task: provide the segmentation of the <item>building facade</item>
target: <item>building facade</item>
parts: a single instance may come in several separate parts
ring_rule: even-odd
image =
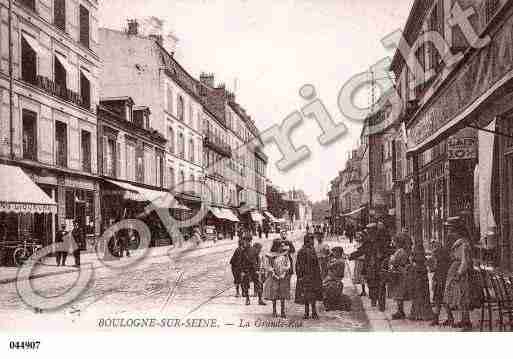
[[[57,214],[46,229],[54,234],[57,227],[64,225],[71,227],[73,221],[77,219],[89,235],[99,234],[100,210],[97,157],[97,126],[96,107],[99,97],[99,75],[101,64],[99,53],[98,22],[98,2],[94,0],[67,1],[61,0],[26,0],[14,2],[12,17],[12,59],[9,55],[8,0],[1,0],[0,6],[0,159],[4,162],[21,167],[58,205]],[[9,72],[11,60],[13,72],[13,105],[10,111]]]

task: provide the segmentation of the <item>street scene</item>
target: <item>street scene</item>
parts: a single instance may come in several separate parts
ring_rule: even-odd
[[[0,0],[0,332],[127,331],[393,332],[510,332],[513,324],[513,0],[388,0],[357,3],[341,2],[280,1],[267,7],[252,1],[145,1],[51,0]]]

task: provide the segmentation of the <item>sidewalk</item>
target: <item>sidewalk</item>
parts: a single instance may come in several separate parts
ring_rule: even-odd
[[[146,258],[155,258],[169,256],[170,259],[178,257],[183,254],[190,253],[212,248],[218,248],[236,246],[238,241],[236,236],[233,240],[227,239],[215,242],[210,241],[202,243],[198,246],[188,240],[182,247],[169,246],[149,248],[148,252],[144,255],[144,250],[131,251],[131,255],[135,257],[143,255]],[[22,280],[42,278],[57,275],[65,274],[74,272],[78,272],[81,268],[73,267],[74,259],[72,255],[68,255],[65,267],[57,267],[55,257],[48,257],[42,260],[42,263],[35,266],[29,278],[21,278]],[[19,268],[13,267],[0,267],[0,285],[11,283],[18,280],[18,272]],[[103,257],[99,257],[94,253],[83,253],[81,256],[81,264],[84,266],[92,263],[92,269],[100,268],[106,266],[103,262]],[[276,238],[278,234],[269,234],[269,240]],[[255,241],[261,240],[257,236],[253,236]],[[120,261],[126,260],[121,258]]]
[[[368,296],[361,298],[364,309],[370,323],[371,331],[394,332],[452,332],[459,331],[459,329],[449,328],[445,328],[441,326],[430,327],[430,322],[405,320],[393,320],[392,316],[396,311],[396,304],[394,300],[387,298],[386,303],[385,312],[380,312],[378,308],[371,306],[371,302]],[[480,310],[476,310],[470,314],[474,327],[474,331],[479,331],[480,315]],[[356,244],[349,244],[348,240],[344,238],[340,243],[344,249],[345,253],[349,254],[356,250]],[[405,312],[407,316],[410,312],[411,306],[411,302],[405,302]],[[354,261],[348,261],[350,270],[347,275],[354,272]],[[355,285],[349,280],[350,285],[354,287],[357,293],[361,293],[361,287]],[[442,314],[439,320],[442,322],[446,319],[444,310],[442,308]],[[431,276],[428,278],[431,280]]]

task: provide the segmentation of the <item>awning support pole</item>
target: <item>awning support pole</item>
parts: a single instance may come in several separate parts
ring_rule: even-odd
[[[430,321],[435,317],[431,306],[428,273],[425,256],[425,252],[422,235],[422,225],[421,202],[420,187],[419,164],[419,155],[417,151],[412,154],[413,166],[413,172],[414,186],[413,190],[414,210],[414,247],[413,251],[414,255],[413,260],[415,264],[415,287],[410,315],[410,320]]]

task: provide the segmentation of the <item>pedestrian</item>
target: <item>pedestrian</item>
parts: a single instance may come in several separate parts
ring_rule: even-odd
[[[73,255],[75,263],[74,267],[80,267],[81,253],[81,251],[83,243],[83,234],[78,221],[74,221],[74,227],[71,233],[73,240],[74,240],[75,248],[73,248]]]
[[[260,224],[258,224],[258,235],[259,239],[262,239],[262,231],[263,233],[262,225]]]
[[[265,237],[267,240],[269,235],[270,229],[270,223],[266,223],[264,226],[264,231]]]
[[[240,287],[242,282],[241,279],[242,252],[244,248],[243,239],[239,239],[238,246],[234,252],[230,261],[230,263],[236,291],[235,297],[240,297]]]
[[[470,319],[470,312],[475,306],[479,306],[479,303],[474,303],[475,293],[479,291],[477,284],[473,280],[473,268],[470,237],[460,216],[447,219],[448,235],[449,241],[453,243],[450,249],[450,253],[451,263],[448,271],[444,295],[444,301],[448,317],[446,324],[467,331],[472,331],[472,323]],[[453,311],[461,311],[461,321],[457,323],[454,322],[454,316]]]
[[[199,228],[197,227],[195,227],[193,231],[192,240],[193,238],[193,244],[194,242],[197,247],[202,243],[201,232]]]
[[[351,311],[351,299],[343,294],[343,281],[345,274],[345,266],[346,262],[343,247],[335,247],[332,251],[332,255],[328,264],[328,273],[326,277],[323,281],[323,300],[326,311],[334,311],[338,310],[343,311]]]
[[[304,320],[310,319],[310,307],[311,309],[312,319],[319,319],[316,307],[316,302],[322,300],[322,283],[320,265],[314,246],[314,238],[310,235],[306,235],[304,239],[304,245],[298,253],[297,257],[296,268],[297,279],[295,301],[298,304],[304,304],[305,308]]]
[[[243,297],[246,297],[246,305],[250,305],[249,289],[252,281],[254,284],[255,290],[259,299],[258,302],[259,305],[266,305],[262,298],[263,290],[257,274],[259,265],[258,260],[262,246],[260,245],[255,247],[250,245],[250,239],[248,235],[247,237],[243,239],[241,257],[241,268],[242,290]]]
[[[433,274],[432,281],[433,296],[432,301],[434,305],[434,310],[435,316],[430,326],[438,326],[442,307],[443,306],[445,287],[448,273],[451,262],[449,249],[452,245],[452,243],[448,243],[451,238],[449,238],[446,245],[437,240],[433,244],[433,253],[431,258],[430,269]],[[450,320],[443,323],[445,325],[452,324]]]
[[[277,302],[280,300],[281,318],[286,318],[286,313],[285,302],[291,299],[290,289],[291,290],[290,284],[292,273],[292,263],[288,246],[285,241],[282,241],[280,247],[277,252],[272,252],[267,255],[267,260],[269,264],[267,277],[264,286],[264,299],[272,301],[273,313],[273,317],[277,317]]]
[[[396,301],[397,307],[397,311],[392,315],[392,319],[395,320],[405,319],[406,317],[404,310],[404,302],[410,299],[410,294],[411,283],[409,283],[411,267],[411,252],[412,242],[407,233],[402,232],[397,235],[394,240],[396,251],[390,258],[389,265],[390,265],[389,286],[390,296]]]
[[[364,270],[365,266],[365,262],[363,258],[358,258],[354,260],[354,267],[352,275],[352,283],[355,285],[361,285],[361,289],[360,296],[364,298],[367,294],[366,291],[365,278],[365,274]],[[359,246],[358,251],[363,250],[362,247],[364,244],[367,235],[363,232],[358,232],[356,235],[356,241]]]
[[[379,311],[385,311],[386,295],[386,287],[383,269],[388,263],[388,259],[390,255],[390,248],[384,243],[379,240],[385,237],[377,232],[377,223],[371,223],[367,226],[368,238],[360,248],[351,254],[350,260],[358,259],[363,257],[365,262],[364,267],[366,281],[369,288],[369,294],[372,307],[379,306]]]
[[[55,243],[64,245],[64,240],[66,235],[67,235],[66,227],[63,223],[63,225],[61,225],[61,229],[57,231],[55,239]],[[57,266],[65,266],[66,261],[67,257],[67,251],[61,250],[57,250],[56,252],[56,256]]]

